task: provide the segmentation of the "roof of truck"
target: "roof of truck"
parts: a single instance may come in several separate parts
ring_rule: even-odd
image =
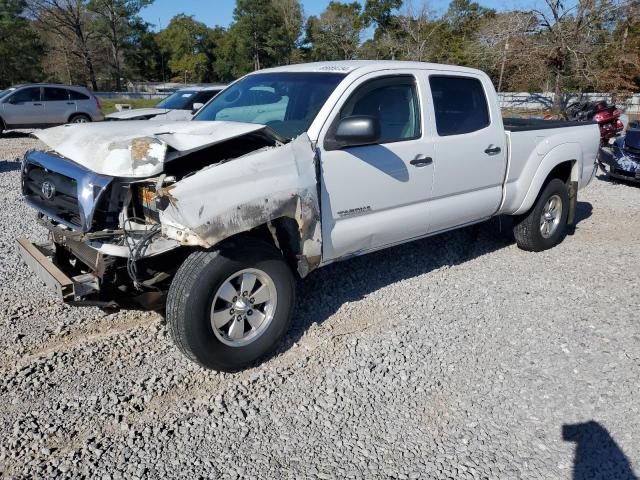
[[[322,72],[349,73],[359,70],[365,72],[389,69],[424,69],[437,70],[456,71],[470,73],[478,73],[479,70],[460,66],[411,61],[377,60],[345,60],[343,61],[332,61],[308,63],[289,65],[260,70],[253,73],[272,72]]]

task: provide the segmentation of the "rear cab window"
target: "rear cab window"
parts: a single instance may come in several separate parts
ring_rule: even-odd
[[[484,89],[480,80],[476,78],[451,75],[430,75],[429,80],[435,114],[437,132],[439,136],[447,136],[465,134],[484,129],[490,125],[489,109]]]

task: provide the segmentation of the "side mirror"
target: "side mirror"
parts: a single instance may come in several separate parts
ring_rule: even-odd
[[[192,113],[195,113],[203,107],[205,105],[202,103],[194,103],[192,107]]]
[[[340,120],[335,131],[333,145],[334,149],[350,146],[358,146],[374,144],[380,139],[381,132],[380,123],[377,117],[362,115],[354,115]]]

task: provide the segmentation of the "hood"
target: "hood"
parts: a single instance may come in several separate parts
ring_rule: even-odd
[[[139,109],[124,110],[106,115],[105,119],[121,120],[145,119],[145,117],[154,117],[157,115],[164,114],[170,111],[169,109],[157,108],[143,108]]]
[[[34,135],[59,154],[98,174],[120,177],[141,178],[157,175],[163,171],[164,163],[201,149],[244,135],[262,130],[277,140],[281,140],[264,125],[233,122],[209,121],[174,121],[164,122],[148,120],[121,122],[103,122],[65,125],[35,132]]]

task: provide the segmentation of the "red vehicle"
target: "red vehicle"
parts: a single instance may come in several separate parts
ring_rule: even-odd
[[[614,105],[608,105],[606,101],[593,102],[583,101],[575,102],[567,106],[564,113],[568,120],[577,121],[596,121],[599,125],[601,136],[601,144],[604,145],[608,143],[609,139],[613,138],[624,129],[624,125],[620,118],[621,111]]]

